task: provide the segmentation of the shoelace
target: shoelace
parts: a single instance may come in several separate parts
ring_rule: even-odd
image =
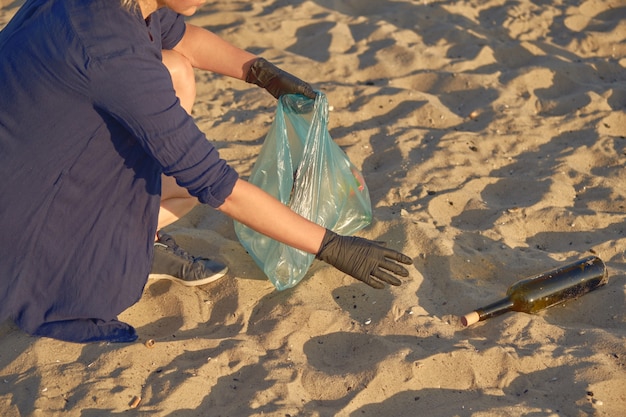
[[[176,244],[174,240],[169,236],[165,236],[161,235],[163,236],[159,236],[159,241],[155,242],[155,245],[158,245],[164,247],[166,251],[171,252],[180,257],[191,262],[193,262],[195,258],[193,256]]]

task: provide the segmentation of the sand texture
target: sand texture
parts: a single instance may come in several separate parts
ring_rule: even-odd
[[[216,211],[201,206],[169,229],[183,247],[196,254],[207,254],[228,263],[231,272],[223,280],[194,289],[161,280],[147,285],[142,300],[119,317],[138,328],[138,343],[80,345],[27,336],[9,322],[0,324],[0,416],[286,416],[573,417],[626,415],[626,6],[625,0],[547,1],[466,0],[462,1],[303,0],[209,1],[189,22],[209,28],[233,43],[262,56],[325,92],[331,105],[329,133],[362,171],[370,190],[375,221],[359,235],[385,242],[415,259],[401,287],[375,290],[318,261],[296,288],[278,293],[240,245],[231,221]],[[201,128],[245,179],[249,175],[275,113],[276,101],[264,91],[240,81],[198,71],[198,95],[193,114]],[[594,253],[605,261],[609,272],[609,284],[578,299],[536,314],[510,313],[464,328],[458,317],[502,297],[511,283]],[[23,2],[0,1],[0,28]],[[137,408],[129,406],[135,396],[142,398]]]

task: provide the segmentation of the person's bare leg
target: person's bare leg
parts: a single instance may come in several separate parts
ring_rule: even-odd
[[[198,204],[198,200],[189,194],[187,190],[177,184],[174,178],[162,175],[162,188],[161,203],[158,221],[158,230],[176,221],[188,213]],[[194,72],[190,63],[185,57],[174,51],[164,49],[162,61],[169,71],[172,78],[173,85],[182,107],[190,114],[195,100],[196,92],[196,88]]]
[[[180,248],[172,237],[168,235],[161,234],[156,236],[154,261],[149,278],[154,279],[170,279],[187,286],[203,285],[221,278],[227,273],[228,269],[225,265],[203,257],[193,257],[181,254]],[[163,175],[161,201],[158,222],[158,230],[176,221],[188,213],[199,203],[197,199],[189,194],[187,190],[177,184],[174,178]],[[174,88],[183,108],[190,114],[195,100],[196,88],[194,72],[190,63],[186,58],[174,51],[163,51],[163,62],[170,72]]]

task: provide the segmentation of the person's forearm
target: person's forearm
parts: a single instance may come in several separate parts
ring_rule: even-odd
[[[288,245],[312,254],[316,254],[320,248],[326,229],[300,216],[266,192],[255,186],[241,179],[236,184],[232,193],[218,209],[230,217],[246,225],[256,231]]]
[[[200,69],[209,71],[239,79],[244,80],[250,66],[257,56],[233,45],[208,30],[187,23],[185,34],[174,50],[185,56],[191,63],[193,67]]]

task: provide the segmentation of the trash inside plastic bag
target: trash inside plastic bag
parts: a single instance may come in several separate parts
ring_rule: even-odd
[[[331,138],[328,131],[328,104],[326,96],[318,92],[317,98],[313,100],[300,95],[283,95],[279,100],[274,122],[271,126],[248,181],[258,186],[304,217],[339,234],[350,235],[371,223],[372,213],[369,192],[361,173],[350,161],[347,156]],[[240,242],[278,290],[289,288],[297,284],[307,272],[314,259],[313,255],[283,244],[256,232],[239,222],[235,222],[235,230]]]

